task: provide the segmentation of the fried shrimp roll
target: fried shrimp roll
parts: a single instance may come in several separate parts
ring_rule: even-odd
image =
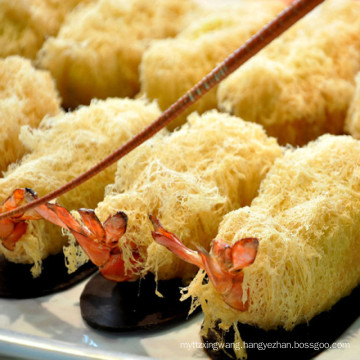
[[[243,238],[257,238],[259,243],[257,255],[254,263],[243,269],[242,302],[248,304],[246,311],[240,311],[225,303],[224,298],[214,288],[211,282],[204,282],[205,271],[200,271],[189,287],[187,296],[191,295],[205,313],[205,333],[216,324],[225,330],[238,323],[248,324],[267,330],[281,327],[291,331],[295,325],[308,322],[316,315],[331,308],[341,298],[348,295],[360,283],[360,212],[359,208],[360,194],[360,142],[349,136],[324,135],[317,140],[310,143],[305,147],[286,151],[283,157],[277,159],[261,184],[259,196],[254,199],[250,207],[241,208],[226,215],[220,225],[217,238],[231,245]]]
[[[27,58],[34,59],[38,51],[47,37],[56,35],[67,13],[68,13],[80,3],[88,3],[93,0],[0,0],[0,57],[5,57],[11,55],[20,55]]]
[[[152,0],[100,0],[73,12],[67,19],[56,37],[48,39],[39,53],[38,58],[38,65],[42,68],[50,70],[57,83],[65,107],[75,107],[79,104],[88,104],[93,97],[104,99],[111,96],[126,97],[132,97],[140,90],[138,69],[142,55],[152,39],[170,37],[174,36],[180,31],[185,16],[194,6],[191,0]]]
[[[133,278],[152,272],[160,279],[182,278],[187,279],[195,274],[195,267],[180,260],[163,247],[154,242],[151,235],[152,227],[148,214],[156,215],[169,229],[180,233],[186,244],[194,249],[198,246],[209,249],[209,241],[216,233],[218,225],[224,214],[236,208],[250,203],[257,193],[260,182],[277,157],[282,156],[282,149],[273,138],[267,137],[262,127],[213,110],[200,116],[195,113],[190,116],[187,124],[177,131],[152,138],[119,161],[115,183],[107,187],[105,198],[97,207],[96,214],[102,222],[120,210],[126,213],[128,219],[127,230],[118,243],[126,270],[131,269]]]
[[[0,122],[1,126],[0,141],[0,171],[5,171],[9,164],[18,160],[25,154],[25,148],[19,139],[20,129],[22,125],[28,125],[32,127],[37,127],[45,115],[54,115],[60,112],[60,100],[56,90],[55,85],[48,72],[37,70],[33,68],[29,60],[16,56],[12,56],[5,59],[0,59]]]
[[[0,180],[0,197],[3,201],[10,195],[14,189],[28,187],[34,190],[40,195],[46,194],[64,184],[90,168],[158,117],[160,113],[158,106],[141,100],[119,99],[109,99],[105,101],[93,101],[90,106],[82,107],[74,112],[63,114],[53,117],[45,118],[38,129],[23,127],[20,136],[21,140],[30,151],[18,164],[13,164],[5,174],[4,178]],[[41,260],[49,255],[60,252],[67,241],[66,236],[62,236],[60,228],[42,220],[29,222],[26,233],[17,241],[14,249],[10,250],[0,243],[0,254],[4,254],[8,260],[19,263],[35,263],[32,270],[34,277],[41,272]],[[82,207],[95,207],[99,201],[103,199],[105,185],[113,182],[116,169],[115,164],[90,180],[57,199],[58,203],[70,210]]]
[[[199,81],[219,63],[237,48],[285,7],[285,2],[281,0],[267,1],[251,0],[204,7],[196,20],[175,38],[154,41],[145,53],[141,63],[141,92],[151,99],[157,99],[160,107],[163,111]],[[187,114],[194,110],[201,112],[217,107],[216,90],[214,89],[206,95],[187,111]],[[170,128],[174,128],[186,120],[186,114],[170,124]]]
[[[360,2],[353,0],[328,0],[314,10],[228,78],[218,88],[219,107],[246,120],[262,124],[270,136],[277,137],[280,144],[302,145],[325,133],[342,134],[347,111],[354,93],[355,85],[355,76],[360,69]]]

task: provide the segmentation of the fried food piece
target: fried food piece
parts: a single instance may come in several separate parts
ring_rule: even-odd
[[[44,119],[38,129],[23,127],[20,136],[22,141],[31,152],[23,158],[21,162],[10,166],[4,178],[0,180],[0,199],[4,200],[17,188],[29,187],[35,190],[39,195],[43,195],[57,188],[88,169],[144,128],[160,114],[158,106],[154,103],[150,104],[142,100],[118,99],[109,99],[105,101],[93,101],[90,106],[80,108],[76,111]],[[61,235],[61,229],[43,220],[29,222],[26,234],[16,244],[15,251],[9,251],[0,244],[0,254],[4,254],[8,260],[19,263],[34,263],[33,274],[38,275],[41,270],[41,260],[51,254],[60,252],[67,241],[66,237]],[[113,182],[116,169],[115,164],[87,182],[60,197],[57,202],[70,210],[82,207],[96,207],[97,203],[103,199],[105,185]]]
[[[287,150],[282,158],[277,159],[261,184],[259,196],[254,199],[250,207],[241,208],[226,215],[219,228],[219,232],[216,238],[231,244],[242,238],[255,237],[260,241],[257,256],[253,264],[243,269],[244,274],[243,289],[243,302],[249,301],[248,311],[237,311],[226,304],[211,283],[203,283],[204,271],[200,272],[190,285],[188,292],[202,308],[205,314],[205,333],[219,320],[221,329],[228,329],[239,322],[259,327],[266,330],[281,327],[290,330],[300,323],[307,322],[316,315],[331,308],[341,298],[348,295],[360,282],[360,220],[359,212],[360,190],[360,142],[349,136],[324,135],[317,140],[302,148]]]
[[[138,69],[142,55],[152,39],[175,36],[180,30],[185,16],[193,6],[192,0],[156,0],[152,1],[144,0],[101,0],[75,11],[69,16],[56,37],[48,39],[39,53],[38,58],[38,63],[41,68],[48,69],[56,80],[65,107],[74,107],[80,104],[88,104],[92,98],[104,98],[112,96],[127,97],[133,97],[139,90],[139,73]]]
[[[37,70],[33,68],[29,60],[16,56],[12,56],[5,59],[0,59],[0,120],[1,124],[0,141],[0,151],[1,155],[0,164],[0,171],[5,171],[9,164],[18,160],[25,154],[25,148],[19,139],[20,129],[22,125],[28,125],[32,127],[37,127],[45,115],[54,115],[60,112],[60,101],[53,81],[48,72]]]
[[[208,249],[211,239],[215,236],[218,225],[224,215],[231,210],[250,203],[257,193],[260,182],[277,157],[281,156],[282,150],[273,138],[267,137],[261,126],[242,121],[241,119],[220,113],[214,110],[200,116],[195,113],[190,116],[187,123],[176,132],[155,137],[139,147],[118,162],[117,175],[114,184],[106,188],[106,196],[96,209],[97,216],[102,221],[119,210],[125,212],[128,217],[127,231],[119,241],[126,267],[131,268],[134,261],[140,262],[138,275],[143,275],[150,271],[160,279],[182,278],[187,279],[195,274],[195,267],[182,261],[163,247],[153,241],[151,233],[153,228],[148,217],[150,213],[160,219],[169,229],[176,230],[189,247],[201,246]]]
[[[359,72],[356,78],[356,88],[354,96],[347,114],[345,125],[345,130],[352,135],[355,139],[360,139],[360,72]]]
[[[360,68],[360,2],[352,0],[328,0],[308,15],[234,73],[219,86],[218,91],[219,107],[246,120],[262,124],[269,135],[276,137],[281,144],[302,145],[324,133],[343,134],[345,116],[354,92],[354,78]]]
[[[56,35],[67,13],[80,3],[87,3],[93,0],[10,0],[0,0],[0,57],[6,57],[10,55],[20,55],[32,59],[36,58],[36,54],[48,36]]]
[[[164,110],[168,107],[199,81],[219,63],[229,55],[285,7],[285,2],[281,0],[267,1],[250,0],[219,5],[206,6],[196,20],[175,38],[154,41],[144,55],[140,66],[141,82],[141,90],[148,98],[157,100],[161,109]],[[217,107],[216,89],[213,89],[201,99],[182,116],[170,124],[169,128],[173,129],[185,122],[187,114],[195,110],[200,113]]]

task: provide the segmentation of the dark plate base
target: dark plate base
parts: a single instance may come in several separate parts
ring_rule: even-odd
[[[241,337],[249,346],[247,350],[248,360],[267,359],[280,359],[303,360],[310,359],[326,349],[326,344],[331,345],[360,315],[360,287],[357,287],[351,295],[341,300],[328,312],[321,313],[312,319],[308,324],[301,324],[297,326],[290,333],[282,329],[276,330],[266,331],[247,325],[239,324],[238,327]],[[203,340],[206,351],[211,359],[217,360],[230,359],[231,357],[222,350],[213,350],[214,343],[218,343],[214,333],[223,334],[218,328],[210,331]],[[234,339],[234,332],[232,330],[225,334],[225,344],[231,344]],[[274,348],[259,349],[255,347],[263,344],[271,344]],[[226,350],[231,356],[235,356],[232,350]],[[290,343],[294,348],[286,348]]]
[[[179,320],[183,320],[187,318],[190,307],[190,300],[179,302],[180,294],[179,287],[183,287],[181,280],[177,279],[165,281],[158,281],[158,291],[165,297],[161,298],[155,294],[156,285],[153,275],[149,274],[144,279],[131,282],[116,283],[105,279],[101,274],[97,274],[88,282],[84,289],[80,299],[80,305],[82,317],[91,327],[107,331],[119,332],[161,327]]]
[[[37,278],[33,278],[30,271],[32,265],[22,264],[16,264],[8,261],[2,256],[0,256],[0,298],[24,299],[34,298],[62,291],[76,284],[86,278],[91,274],[95,272],[97,268],[90,262],[85,264],[72,274],[68,274],[65,264],[63,253],[50,256],[43,261],[42,266],[43,267],[41,275]]]

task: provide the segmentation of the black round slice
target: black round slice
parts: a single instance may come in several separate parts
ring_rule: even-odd
[[[67,289],[83,280],[96,271],[98,269],[90,262],[85,264],[72,274],[68,274],[63,254],[59,253],[60,254],[48,256],[42,263],[42,271],[39,277],[33,278],[30,271],[32,265],[24,264],[18,264],[7,261],[4,257],[0,256],[0,298],[24,299],[34,298],[55,293]]]
[[[313,358],[333,343],[360,315],[360,310],[358,305],[360,302],[360,287],[357,287],[350,296],[344,298],[337,303],[330,311],[322,313],[316,316],[307,324],[298,325],[291,331],[286,331],[282,329],[266,331],[247,325],[239,324],[238,328],[242,339],[247,346],[247,350],[248,360],[269,359],[279,359],[304,360]],[[207,335],[202,338],[205,350],[212,360],[217,360],[230,359],[234,358],[234,353],[231,348],[234,340],[234,331],[232,330],[226,333],[222,332],[218,327],[209,331]],[[219,346],[219,335],[224,337],[224,350],[215,349]]]
[[[107,331],[119,332],[124,331],[130,331],[142,329],[154,328],[180,320],[187,319],[191,303],[189,299],[185,301],[180,301],[180,287],[184,286],[181,280],[177,279],[164,281],[158,281],[157,290],[164,296],[161,298],[155,294],[156,284],[153,275],[149,274],[143,279],[132,282],[123,282],[119,283],[106,280],[101,274],[97,274],[88,282],[84,289],[80,299],[80,305],[82,317],[91,327]]]

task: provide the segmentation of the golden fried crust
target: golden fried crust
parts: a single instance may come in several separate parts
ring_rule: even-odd
[[[101,0],[75,11],[69,16],[56,37],[48,39],[39,53],[37,61],[39,66],[50,71],[56,80],[65,107],[74,107],[80,104],[88,104],[92,98],[104,98],[112,96],[125,97],[133,97],[139,90],[139,78],[138,69],[142,55],[152,39],[171,37],[176,35],[180,30],[186,14],[193,8],[192,0],[156,0],[152,1],[144,0]]]
[[[36,128],[45,115],[54,115],[60,112],[60,100],[56,90],[55,85],[48,72],[34,69],[29,60],[16,56],[12,56],[5,59],[0,59],[0,121],[1,125],[0,140],[0,171],[5,171],[9,164],[20,159],[25,152],[25,148],[19,139],[20,129],[22,125],[28,125]]]
[[[226,79],[218,88],[218,99],[220,108],[247,120],[262,124],[269,135],[277,137],[281,144],[303,145],[324,133],[343,134],[345,116],[354,92],[355,75],[360,69],[360,2],[352,0],[328,0],[321,5],[276,40],[260,53]]]
[[[151,99],[157,99],[160,107],[163,111],[199,81],[219,63],[223,60],[284,8],[285,2],[281,0],[277,1],[259,0],[244,1],[220,4],[205,7],[197,10],[198,14],[196,20],[173,39],[160,40],[154,41],[144,54],[141,64],[141,92]],[[170,124],[169,128],[173,129],[186,121],[186,114],[196,110],[200,113],[217,107],[216,88],[202,98],[183,115]]]
[[[356,77],[356,89],[351,104],[347,113],[347,115],[345,123],[345,130],[355,138],[360,140],[360,72],[359,72]]]
[[[0,0],[0,57],[6,57],[10,55],[20,55],[29,58],[34,59],[38,51],[48,36],[55,35],[58,31],[67,13],[80,3],[87,3],[93,0],[25,0]]]
[[[242,121],[241,119],[220,113],[214,110],[200,116],[195,113],[190,116],[188,122],[179,130],[171,134],[154,137],[119,161],[115,184],[108,187],[104,201],[99,204],[96,213],[102,221],[120,209],[128,215],[128,227],[120,243],[123,248],[125,261],[129,266],[132,256],[128,244],[132,241],[139,250],[145,267],[144,273],[149,271],[156,274],[159,279],[168,279],[178,277],[189,278],[194,275],[195,267],[180,260],[166,249],[153,241],[151,234],[152,227],[148,215],[152,214],[159,218],[165,227],[179,236],[186,246],[194,248],[198,245],[208,249],[211,241],[216,234],[218,224],[227,212],[250,203],[257,193],[260,182],[277,157],[282,155],[282,150],[273,138],[267,137],[261,126]]]
[[[24,187],[30,187],[40,195],[46,194],[79,175],[104,158],[128,139],[140,131],[159,116],[160,112],[156,104],[140,100],[118,99],[110,99],[106,101],[93,101],[90,106],[79,108],[76,112],[62,114],[44,119],[38,129],[33,129],[29,127],[22,128],[20,137],[22,141],[30,151],[19,164],[15,164],[9,168],[4,178],[0,180],[0,199],[3,200],[11,194],[14,189]],[[35,263],[33,274],[39,274],[41,260],[50,254],[58,253],[67,241],[66,237],[61,237],[61,229],[41,220],[30,222],[27,232],[18,242],[14,252],[8,251],[0,245],[0,253],[4,253],[9,260],[22,263]],[[82,185],[60,197],[57,201],[70,210],[83,207],[94,208],[103,197],[105,185],[114,181],[115,164]]]
[[[237,311],[226,305],[210,284],[205,285],[201,282],[204,276],[201,272],[189,287],[189,294],[198,298],[205,314],[207,327],[212,327],[219,318],[223,327],[227,329],[238,322],[250,324],[265,329],[273,329],[280,327],[290,330],[299,323],[310,321],[312,317],[321,312],[329,310],[337,301],[351,292],[360,282],[360,215],[359,205],[360,197],[360,142],[349,136],[324,135],[304,148],[286,151],[284,156],[276,160],[261,185],[259,195],[253,201],[250,207],[245,207],[227,214],[220,225],[217,237],[231,243],[245,237],[255,237],[259,239],[259,249],[255,262],[244,270],[244,301],[249,288],[249,310],[244,312]]]

